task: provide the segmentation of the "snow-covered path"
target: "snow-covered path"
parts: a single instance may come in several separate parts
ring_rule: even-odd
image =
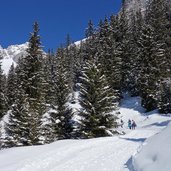
[[[140,106],[140,98],[126,98],[123,102],[120,110],[122,118],[125,122],[124,127],[119,131],[124,131],[127,133],[125,135],[112,137],[92,139],[86,140],[68,140],[58,141],[49,145],[29,147],[24,147],[8,149],[0,151],[0,170],[3,171],[128,171],[131,166],[131,156],[135,154],[140,147],[143,142],[149,137],[161,131],[167,124],[171,118],[165,116],[161,116],[156,113],[151,113],[148,117],[139,113],[145,112]],[[127,130],[127,122],[128,118],[136,120],[138,126],[136,130]]]

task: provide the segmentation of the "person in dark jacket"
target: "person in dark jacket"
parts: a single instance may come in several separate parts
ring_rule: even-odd
[[[135,129],[136,125],[137,126],[134,120],[132,120],[132,126],[131,124],[132,129]]]
[[[120,123],[121,122],[120,126],[121,124],[121,128],[123,128],[124,123],[122,119],[121,119]]]

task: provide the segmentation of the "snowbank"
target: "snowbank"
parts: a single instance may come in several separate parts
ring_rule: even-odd
[[[170,122],[169,126],[160,133],[147,140],[145,144],[142,146],[142,150],[135,156],[133,160],[133,164],[135,169],[135,171],[171,171],[171,160],[170,162],[171,156],[171,124]]]

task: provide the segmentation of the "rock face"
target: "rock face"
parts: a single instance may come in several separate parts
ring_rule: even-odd
[[[19,58],[26,55],[27,54],[26,50],[28,47],[28,43],[23,43],[25,44],[17,45],[12,45],[5,49],[3,49],[0,45],[0,56],[2,56],[2,68],[4,72],[4,74],[6,74],[7,75],[9,71],[10,67],[12,64],[13,63],[15,67],[17,63]]]

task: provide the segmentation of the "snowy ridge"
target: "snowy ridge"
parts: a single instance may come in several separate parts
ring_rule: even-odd
[[[2,60],[2,68],[4,72],[4,74],[6,74],[7,75],[12,64],[13,62],[14,66],[16,66],[19,58],[26,55],[27,51],[26,53],[26,49],[28,48],[28,43],[23,43],[25,44],[17,45],[12,45],[5,49],[3,49],[0,45],[0,57],[1,55],[3,59]]]
[[[124,124],[123,128],[119,128],[120,131],[123,131],[127,134],[118,136],[118,135],[111,137],[90,139],[86,140],[61,140],[48,145],[28,147],[22,147],[0,150],[0,167],[2,171],[97,171],[132,171],[132,159],[140,148],[145,142],[149,143],[148,138],[162,131],[167,125],[171,118],[167,116],[162,116],[158,114],[156,110],[152,112],[148,115],[144,113],[144,109],[140,107],[140,103],[141,99],[138,97],[125,97],[121,105],[120,111]],[[136,122],[138,127],[134,130],[129,130],[127,127],[127,119],[134,119]]]

